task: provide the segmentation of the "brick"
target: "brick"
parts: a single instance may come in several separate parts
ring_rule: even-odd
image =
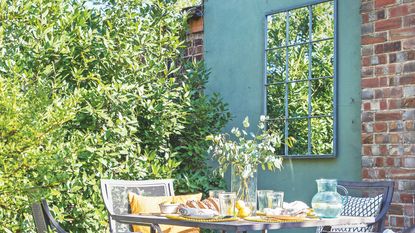
[[[398,112],[378,112],[376,113],[375,114],[375,120],[378,121],[383,121],[398,120],[402,119],[402,113]]]
[[[363,13],[361,14],[362,16],[362,23],[368,23],[369,21],[369,14],[367,13]]]
[[[371,146],[366,145],[362,145],[362,155],[368,156],[372,155],[372,153]]]
[[[391,74],[400,73],[400,66],[396,66],[395,64],[389,64],[391,65],[377,66],[375,68],[375,74],[376,76],[383,75],[387,75]]]
[[[401,28],[403,29],[398,29],[390,30],[390,36],[391,40],[399,40],[409,38],[413,38],[415,35],[415,28]]]
[[[371,134],[362,134],[362,144],[373,144],[373,135]]]
[[[203,44],[203,39],[195,39],[193,42],[194,46],[204,45]]]
[[[404,143],[411,143],[411,144],[415,143],[415,132],[408,132],[404,133],[403,137]]]
[[[411,180],[412,181],[408,180],[401,180],[399,181],[398,182],[398,190],[403,191],[415,190],[415,181]]]
[[[388,5],[395,4],[395,0],[375,0],[375,9],[381,8]]]
[[[415,39],[405,39],[407,40],[403,40],[403,44],[402,46],[404,50],[408,50],[415,49]]]
[[[412,204],[414,200],[414,194],[406,193],[401,193],[400,195],[400,199],[402,203],[410,203]]]
[[[386,132],[387,130],[387,124],[384,122],[377,122],[373,125],[375,126],[373,127],[375,132]]]
[[[363,66],[367,66],[371,65],[371,58],[366,56],[367,57],[362,57],[361,61],[362,65]]]
[[[405,157],[407,158],[403,158],[403,167],[408,168],[415,168],[415,157]]]
[[[413,216],[415,215],[414,211],[415,212],[414,206],[412,202],[411,204],[405,204],[403,205],[403,209],[404,213],[402,214],[409,216]],[[415,222],[414,220],[413,222]]]
[[[401,205],[396,204],[392,204],[389,208],[389,209],[388,213],[394,215],[403,215],[403,206]]]
[[[384,163],[384,158],[382,157],[376,157],[374,160],[374,166],[379,167],[383,167]]]
[[[362,178],[364,179],[368,179],[369,177],[369,172],[368,174],[369,169],[365,168],[363,168],[362,171]]]
[[[376,32],[389,30],[394,29],[401,28],[402,24],[402,18],[390,18],[392,19],[387,19],[379,21],[376,21],[375,24],[374,28]]]
[[[386,98],[398,98],[402,97],[402,87],[391,87],[389,88],[384,88],[382,89],[383,93],[383,97]]]
[[[362,21],[363,19],[362,23],[366,23],[371,22],[378,20],[377,15],[375,11],[370,11],[372,12],[362,14]]]
[[[362,97],[363,101],[365,99],[373,99],[374,95],[374,91],[371,89],[364,89],[366,90],[362,90]],[[415,80],[415,77],[414,78]]]
[[[414,125],[415,127],[415,125],[413,121],[406,121],[405,124],[405,130],[408,131],[414,131],[415,129]]]
[[[362,122],[370,122],[374,120],[374,116],[372,112],[364,112],[361,114]]]
[[[402,107],[407,108],[415,108],[415,98],[404,98],[403,100]]]
[[[362,88],[368,88],[379,87],[379,79],[375,78],[363,78],[361,84]]]
[[[363,45],[362,44],[361,49],[362,56],[367,56],[372,55],[374,50],[373,51],[373,46],[371,45]]]
[[[386,36],[380,35],[382,36],[368,35],[364,35],[366,36],[362,36],[361,41],[361,43],[362,45],[373,44],[381,43],[387,41],[387,40]]]
[[[403,120],[415,120],[415,110],[407,110],[403,112],[402,117]]]
[[[401,42],[402,41],[395,41],[397,42],[392,42],[388,43],[375,45],[375,52],[376,54],[383,53],[387,53],[391,52],[400,51],[402,47]]]
[[[363,123],[362,126],[362,131],[368,133],[372,133],[373,131],[373,124],[371,123]]]
[[[373,166],[375,162],[374,163],[374,158],[366,156],[362,156],[362,167],[373,167]]]
[[[361,7],[361,12],[368,12],[373,10],[374,9],[374,5],[372,1],[368,2],[362,2]]]
[[[408,58],[408,52],[399,52],[395,55],[397,55],[397,59],[396,57],[397,62],[401,62],[401,63],[407,60]]]
[[[367,24],[362,24],[361,29],[361,33],[362,35],[366,35],[374,32],[374,24],[372,23],[365,23]]]
[[[384,44],[383,49],[384,52],[392,52],[401,50],[401,42],[399,41],[395,42],[393,42]]]
[[[415,97],[415,86],[407,86],[403,88],[403,97]]]
[[[389,154],[389,150],[387,146],[385,145],[380,145],[379,148],[380,155],[387,155]]]
[[[415,61],[411,62],[404,64],[404,67],[403,72],[406,73],[415,72]]]
[[[380,154],[379,145],[371,145],[370,149],[372,154],[372,155],[377,156],[381,155]]]
[[[414,84],[415,84],[415,75],[413,74],[411,75],[406,75],[402,77],[400,77],[399,82],[399,84],[403,85]]]
[[[374,98],[376,99],[380,99],[384,98],[384,90],[387,90],[385,89],[375,89],[374,92],[375,90],[375,94]]]
[[[362,67],[361,73],[362,77],[369,77],[373,76],[374,72],[374,71],[373,67]]]
[[[389,11],[389,17],[397,17],[406,15],[410,12],[409,11],[408,5],[398,5],[398,6],[390,8]]]
[[[415,15],[410,15],[403,17],[403,26],[406,27],[415,26]]]
[[[377,11],[376,14],[377,20],[384,19],[385,19],[385,10],[382,9],[382,10]]]
[[[362,109],[365,111],[367,111],[371,109],[371,105],[370,102],[366,102],[365,104],[364,102],[362,106],[364,107]]]

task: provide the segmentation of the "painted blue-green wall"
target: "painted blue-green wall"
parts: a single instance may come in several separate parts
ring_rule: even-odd
[[[227,103],[234,118],[229,124],[226,130],[228,130],[233,126],[240,126],[244,117],[249,116],[252,122],[256,122],[263,111],[263,100],[264,32],[265,16],[268,12],[310,2],[306,0],[205,0],[205,59],[207,67],[211,70],[208,92],[219,92]],[[301,200],[309,204],[316,189],[315,179],[323,177],[350,180],[359,180],[361,175],[360,86],[360,31],[361,25],[359,9],[361,0],[338,0],[338,145],[338,151],[336,159],[321,159],[285,160],[284,169],[280,172],[260,172],[258,176],[258,189],[270,189],[286,191],[286,201]]]

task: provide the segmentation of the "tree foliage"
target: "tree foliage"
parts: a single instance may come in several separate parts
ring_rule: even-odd
[[[202,64],[185,62],[181,57],[184,45],[185,17],[175,11],[175,0],[116,0],[100,1],[101,7],[95,8],[87,7],[84,2],[68,0],[28,0],[14,1],[0,0],[0,232],[32,232],[34,226],[31,218],[30,205],[44,196],[53,201],[53,213],[66,229],[76,232],[104,232],[108,226],[106,213],[100,196],[99,183],[100,178],[141,179],[176,178],[177,193],[204,191],[223,184],[220,178],[213,175],[205,160],[205,154],[208,147],[206,136],[220,131],[229,118],[226,106],[217,94],[207,98],[203,92],[208,75]]]

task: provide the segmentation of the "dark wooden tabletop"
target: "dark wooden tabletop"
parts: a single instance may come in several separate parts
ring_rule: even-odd
[[[130,224],[138,224],[140,223],[155,224],[174,225],[192,227],[198,227],[208,229],[215,229],[219,230],[241,232],[246,231],[250,231],[273,230],[287,228],[302,228],[324,226],[353,225],[364,226],[374,223],[376,218],[372,217],[355,217],[341,216],[337,218],[315,219],[308,219],[302,222],[267,223],[257,222],[242,220],[226,222],[199,222],[179,220],[169,219],[165,217],[161,216],[137,215],[130,214],[126,215],[112,215],[113,220],[123,223]]]

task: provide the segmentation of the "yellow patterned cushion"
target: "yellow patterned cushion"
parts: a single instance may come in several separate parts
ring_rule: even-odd
[[[151,197],[138,195],[134,193],[129,192],[128,196],[132,214],[155,213],[160,213],[159,204],[163,202],[185,203],[189,200],[193,200],[200,201],[202,197],[201,193],[196,194],[173,196],[159,196]],[[161,228],[164,233],[199,233],[200,229],[198,228],[182,227],[178,226],[160,225]],[[133,225],[134,232],[150,233],[150,228],[145,226]]]

